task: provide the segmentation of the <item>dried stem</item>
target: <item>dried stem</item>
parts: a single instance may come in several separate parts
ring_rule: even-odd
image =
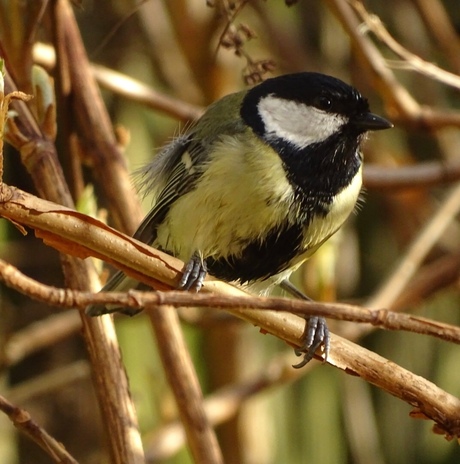
[[[110,211],[118,228],[129,233],[133,233],[143,215],[139,202],[135,194],[125,160],[117,143],[110,119],[105,108],[100,92],[94,80],[73,12],[67,0],[57,0],[55,10],[56,24],[58,40],[66,45],[57,49],[65,55],[57,57],[68,66],[67,71],[69,76],[72,95],[72,100],[79,103],[71,109],[77,120],[83,145],[88,151],[88,157],[94,167],[94,173],[98,178],[100,187],[104,189],[106,198],[110,199]]]
[[[268,298],[234,294],[236,289],[228,286],[230,296],[204,292],[199,294],[176,291],[160,292],[144,292],[132,290],[128,292],[100,292],[96,294],[47,286],[25,276],[17,269],[0,259],[0,278],[11,288],[45,303],[63,308],[76,308],[83,309],[92,304],[106,304],[120,306],[137,310],[150,306],[194,307],[217,308],[237,311],[238,317],[245,310],[281,311],[310,316],[321,316],[339,320],[369,324],[388,330],[402,330],[432,336],[442,340],[460,344],[460,328],[455,326],[408,314],[400,314],[381,309],[369,309],[354,305],[335,303],[319,303],[287,298]],[[14,349],[19,344],[26,353],[32,351],[25,342],[17,343],[26,336],[22,334],[11,342],[12,347],[6,351],[6,360],[15,361],[23,352]],[[29,331],[41,342],[38,346],[43,344],[40,338],[42,325],[46,331],[51,325],[45,321],[36,328],[32,326]],[[220,290],[226,290],[226,286],[222,281]],[[36,344],[34,339],[30,344],[34,349]],[[250,322],[260,323],[259,317]]]
[[[9,337],[4,346],[0,360],[0,366],[5,367],[15,365],[29,355],[48,346],[52,346],[58,342],[81,330],[81,320],[79,316],[76,312],[67,312],[65,313],[57,314],[31,324],[23,329],[16,332]]]
[[[82,215],[62,208],[54,209],[45,201],[43,209],[38,208],[40,201],[24,193],[19,194],[15,188],[6,203],[0,203],[0,214],[35,228],[36,232],[41,236],[48,231],[47,240],[51,238],[50,231],[85,247],[86,253],[96,249],[99,256],[103,253],[122,264],[122,268],[146,283],[161,282],[165,285],[174,285],[178,278],[183,263],[148,247],[128,237],[121,239],[121,234],[102,225],[102,235],[108,234],[107,242],[99,241],[94,221],[87,218],[86,226],[81,230]],[[419,408],[426,416],[434,420],[448,436],[457,436],[460,419],[456,415],[460,409],[460,401],[437,388],[429,382],[362,348],[333,334],[328,363],[348,372],[352,372]],[[81,305],[107,298],[126,298],[122,303],[137,308],[148,303],[158,306],[173,303],[184,306],[188,297],[191,304],[203,306],[207,303],[218,306],[223,304],[220,296],[194,295],[178,292],[144,294],[130,291],[127,295],[87,295],[48,289],[48,296],[54,294],[54,299],[49,298],[47,302],[68,305],[76,304]],[[302,342],[304,325],[302,318],[280,311],[269,311],[242,307],[242,302],[236,301],[230,312],[298,347]],[[256,299],[250,303],[256,305],[259,300],[262,305],[271,300],[271,309],[302,311],[297,305],[314,308],[311,313],[320,314],[325,305],[316,305],[294,300]],[[437,327],[435,332],[458,342],[460,329],[407,315],[409,325],[414,327],[418,324]],[[220,290],[232,296],[242,292],[237,288],[207,279],[205,283],[206,290]],[[385,325],[391,327],[390,313],[378,311],[372,314],[365,311],[359,314],[367,314],[367,322],[386,320]],[[452,218],[452,211],[444,212],[431,228],[439,233],[440,228],[446,221],[446,215]],[[27,285],[18,288],[29,288],[31,296],[37,297],[43,291],[39,284],[30,285],[30,280]],[[25,198],[34,203],[33,214],[27,213]],[[4,267],[3,278],[13,275],[17,280],[18,274]],[[399,327],[404,326],[402,315],[396,315]],[[341,305],[332,305],[336,316]],[[446,409],[439,413],[441,403],[445,404]],[[417,388],[422,392],[420,398],[416,394]],[[345,313],[350,312],[350,307],[343,308]],[[58,241],[53,237],[52,241],[55,245]],[[82,253],[74,247],[73,252]],[[18,202],[20,207],[13,207]]]
[[[399,189],[416,188],[427,188],[443,184],[460,180],[460,163],[458,159],[453,160],[426,162],[408,166],[402,166],[395,168],[387,168],[370,164],[367,164],[364,169],[364,181],[365,187],[371,190],[378,190],[394,192]],[[458,124],[460,125],[460,114]]]
[[[425,226],[418,236],[413,242],[401,260],[395,271],[393,271],[387,281],[383,283],[378,291],[367,301],[367,306],[371,308],[390,307],[401,294],[404,289],[422,263],[428,253],[451,222],[460,211],[460,184],[454,187],[436,214]]]
[[[203,406],[203,397],[196,373],[182,334],[177,313],[170,307],[162,305],[156,307],[146,306],[155,332],[159,353],[171,388],[174,394],[179,410],[183,425],[185,429],[191,453],[196,463],[211,464],[223,463],[223,458],[214,432],[209,422]]]
[[[360,16],[370,31],[382,42],[406,63],[404,68],[398,67],[398,69],[411,69],[419,72],[438,81],[460,90],[460,77],[452,73],[446,71],[431,63],[425,61],[416,55],[407,50],[393,38],[385,28],[383,24],[377,16],[369,14],[360,2],[355,1],[351,2],[355,10]]]
[[[113,463],[143,463],[144,459],[136,416],[129,392],[127,378],[121,361],[112,320],[108,317],[92,320],[80,313],[83,334],[91,361],[96,391],[104,418],[111,457]],[[42,132],[39,124],[28,107],[22,101],[15,101],[14,106],[17,116],[9,122],[8,139],[20,152],[23,163],[28,170],[40,195],[56,203],[73,207],[73,202],[57,157],[54,142]],[[65,278],[69,288],[84,290],[94,289],[90,283],[90,276],[94,271],[90,264],[63,254],[61,258]],[[5,77],[5,89],[7,93],[13,92],[17,89],[8,72]]]
[[[32,419],[30,415],[27,411],[16,406],[9,402],[7,399],[0,395],[0,410],[4,412],[10,419],[18,430],[23,433],[36,443],[52,458],[54,462],[61,464],[78,464],[76,460],[71,456],[59,442],[52,437]]]
[[[449,60],[451,65],[457,74],[460,74],[460,40],[454,26],[450,20],[446,11],[442,3],[438,0],[412,0],[419,10],[422,18],[426,24],[428,32],[434,36],[441,49]]]
[[[142,104],[149,108],[163,113],[185,123],[197,119],[203,112],[203,108],[165,94],[158,91],[136,79],[120,72],[101,65],[90,63],[90,69],[94,77],[98,84],[114,93],[132,101]],[[56,63],[55,53],[53,47],[42,43],[36,43],[34,49],[34,60],[41,65],[47,68],[53,68]]]

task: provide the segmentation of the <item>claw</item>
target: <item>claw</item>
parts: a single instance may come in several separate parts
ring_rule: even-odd
[[[307,318],[305,333],[305,339],[302,347],[295,349],[295,353],[298,357],[303,355],[302,361],[292,367],[296,368],[301,368],[306,365],[309,361],[313,359],[314,355],[318,348],[322,345],[324,346],[324,361],[326,361],[329,353],[330,341],[330,333],[324,318],[315,316]]]
[[[329,353],[330,343],[330,335],[326,321],[323,317],[314,316],[310,317],[306,317],[305,337],[302,346],[294,350],[297,356],[304,356],[301,362],[292,366],[295,368],[301,368],[307,364],[314,357],[315,353],[322,344],[324,348],[324,362],[326,361]],[[284,279],[280,284],[281,288],[288,292],[293,296],[297,298],[309,301],[314,301],[299,290],[288,280]]]
[[[183,272],[183,275],[179,284],[179,289],[184,290],[188,290],[193,289],[197,292],[202,288],[204,280],[206,276],[207,272],[206,263],[195,253],[190,260],[186,265]]]

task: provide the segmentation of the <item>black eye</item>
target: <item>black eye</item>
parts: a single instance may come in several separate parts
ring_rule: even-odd
[[[326,96],[320,96],[316,99],[315,106],[317,108],[325,111],[330,110],[332,106],[332,99]]]

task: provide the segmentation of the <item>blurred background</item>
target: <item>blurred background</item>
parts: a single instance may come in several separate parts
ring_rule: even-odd
[[[395,129],[371,135],[365,145],[366,187],[358,212],[348,222],[344,230],[322,248],[295,277],[309,296],[322,301],[344,301],[366,304],[382,286],[424,225],[428,223],[445,199],[458,175],[454,173],[426,182],[414,172],[411,182],[393,182],[389,170],[422,166],[454,166],[459,157],[459,90],[416,71],[378,39],[371,38],[366,24],[354,29],[375,45],[376,54],[421,108],[431,107],[446,117],[435,122],[402,112],[388,87],[383,86],[344,26],[341,5],[358,16],[346,1],[299,0],[288,7],[283,1],[205,0],[94,1],[84,0],[72,3],[89,60],[97,67],[102,93],[131,172],[153,158],[158,150],[207,105],[222,96],[274,75],[308,70],[331,74],[353,84],[368,98],[373,111],[395,121]],[[450,464],[460,461],[459,445],[433,433],[432,422],[408,417],[412,407],[359,379],[317,362],[298,372],[289,367],[298,361],[287,345],[247,324],[213,312],[198,313],[182,311],[183,326],[205,395],[236,387],[247,388],[234,414],[228,414],[216,429],[226,462],[243,464],[298,463]],[[24,408],[81,463],[109,463],[85,350],[77,318],[0,286],[0,392],[13,403]],[[140,422],[148,462],[192,463],[187,448],[180,444],[169,449],[159,446],[164,427],[177,418],[175,403],[165,379],[148,319],[143,315],[116,318],[116,328]],[[392,36],[409,52],[460,76],[460,11],[457,0],[366,0],[366,10],[378,16]],[[367,348],[429,380],[455,396],[460,396],[459,346],[406,332],[392,332],[330,322],[330,330],[352,337]],[[458,279],[460,248],[459,223],[453,220],[397,301],[387,302],[392,308],[457,325],[460,321]],[[52,47],[55,40],[51,2],[0,0],[0,36],[3,51],[15,65],[17,80],[28,92],[26,74],[33,59],[54,75]],[[41,282],[63,288],[64,284],[58,253],[30,234],[23,236],[6,221],[0,221],[0,257]],[[106,209],[112,198],[106,198],[83,155],[80,161],[81,182],[77,183],[60,121],[65,118],[58,105],[57,150],[79,210],[112,221]],[[0,415],[0,462],[7,464],[38,464],[51,462],[46,454],[16,430],[5,416]],[[4,182],[35,194],[36,190],[16,151],[6,146]],[[126,80],[118,84],[110,69],[134,79],[172,100],[168,111],[146,92],[135,93]],[[147,213],[150,203],[146,197],[143,210]]]

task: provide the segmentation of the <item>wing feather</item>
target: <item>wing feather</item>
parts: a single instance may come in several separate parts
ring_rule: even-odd
[[[181,196],[193,189],[202,173],[202,167],[205,161],[203,148],[201,144],[193,141],[193,136],[190,134],[172,142],[173,147],[169,146],[157,156],[161,159],[155,160],[142,170],[141,188],[144,192],[150,189],[154,191],[154,205],[152,209],[144,219],[134,235],[136,239],[151,245],[155,242],[157,235],[157,228],[165,218],[171,205]]]

